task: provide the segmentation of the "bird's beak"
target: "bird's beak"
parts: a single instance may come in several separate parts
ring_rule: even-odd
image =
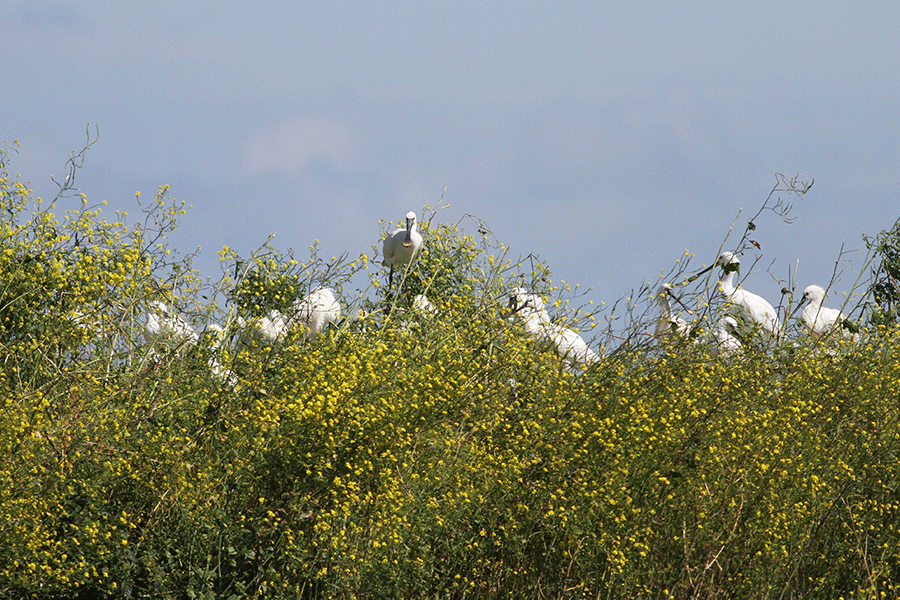
[[[508,307],[511,311],[510,313],[506,315],[506,318],[509,318],[517,314],[525,309],[529,306],[529,301],[524,302],[520,305],[518,304],[516,296],[511,296],[509,300]]]
[[[406,229],[406,233],[404,238],[403,245],[405,247],[411,246],[411,230],[414,224],[412,219],[407,219],[406,225],[407,225]]]
[[[803,306],[806,300],[805,298],[802,298],[796,307],[792,312],[790,316],[790,318],[794,318],[793,317]]]
[[[693,311],[686,306],[679,298],[675,296],[672,290],[666,288],[666,293],[676,301],[689,315],[693,315]]]
[[[716,262],[697,273],[687,278],[687,282],[692,282],[713,269],[717,263]]]

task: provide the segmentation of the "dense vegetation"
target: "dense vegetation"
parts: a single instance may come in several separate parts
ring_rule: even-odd
[[[747,338],[743,356],[727,360],[711,356],[706,331],[664,350],[651,343],[640,297],[597,315],[565,310],[575,293],[553,285],[545,268],[535,261],[511,262],[484,226],[472,235],[425,217],[426,251],[396,290],[386,290],[384,274],[365,259],[298,260],[266,246],[250,258],[222,250],[223,279],[207,284],[164,243],[183,208],[163,187],[132,226],[122,213],[112,222],[64,184],[58,201],[81,206],[64,211],[33,201],[27,188],[6,173],[7,155],[0,155],[0,348],[0,596],[8,598],[840,598],[897,597],[900,578],[900,333],[883,310],[857,343],[804,336],[790,323],[791,342],[774,347]],[[506,321],[509,290],[517,284],[557,301],[557,317],[572,326],[605,320],[605,359],[581,374],[566,371],[556,356]],[[268,344],[239,335],[237,317],[256,318],[324,283],[336,287],[347,318],[311,341],[295,330],[283,342]],[[201,331],[221,322],[226,342],[207,334],[194,346],[153,347],[143,338],[144,312],[157,299],[176,307]],[[410,297],[426,292],[439,312],[413,311]],[[705,287],[695,294],[711,303],[703,327],[721,307]],[[211,371],[211,358],[230,369],[236,384]],[[370,283],[356,295],[343,288],[351,279]]]

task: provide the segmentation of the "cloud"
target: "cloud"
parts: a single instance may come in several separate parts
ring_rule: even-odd
[[[251,135],[245,147],[243,163],[249,175],[277,174],[287,176],[293,176],[311,167],[322,166],[339,173],[346,174],[353,172],[357,165],[358,144],[347,127],[329,119],[309,119],[300,117],[274,125],[262,128]]]

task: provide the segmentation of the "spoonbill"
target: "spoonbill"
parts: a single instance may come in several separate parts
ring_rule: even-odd
[[[579,365],[588,366],[599,362],[600,358],[586,343],[580,335],[573,330],[551,322],[540,297],[534,294],[528,294],[523,288],[515,288],[509,302],[509,308],[513,309],[512,317],[522,322],[525,332],[530,336],[541,342],[552,344],[567,370],[572,371]]]
[[[521,314],[523,317],[533,315],[541,321],[549,323],[550,321],[549,315],[545,309],[543,299],[538,295],[529,293],[523,287],[514,288],[510,297],[508,307],[514,311],[507,317],[511,320],[515,320],[517,315]]]
[[[237,317],[237,324],[242,330],[250,332],[250,336],[258,341],[272,343],[278,341],[283,335],[287,328],[287,322],[284,316],[276,309],[272,309],[267,315],[259,319],[253,321],[248,325],[247,321],[242,317]]]
[[[164,301],[156,300],[149,303],[146,313],[146,321],[144,335],[146,342],[153,345],[173,345],[177,347],[195,345],[199,339],[199,336],[189,323],[179,315],[172,312],[168,305]]]
[[[425,319],[437,317],[439,310],[434,304],[432,304],[425,294],[417,294],[414,298],[410,309],[407,314],[408,318],[400,325],[401,330],[409,334],[413,334],[420,325],[419,321],[413,317],[423,318]]]
[[[419,255],[423,247],[423,239],[416,229],[416,214],[411,211],[406,214],[406,227],[398,229],[384,240],[383,247],[383,257],[382,266],[390,266],[389,289],[392,285],[394,266],[410,265]]]
[[[724,276],[720,282],[719,289],[726,301],[726,311],[736,317],[741,322],[743,330],[748,331],[758,325],[761,329],[764,337],[768,340],[779,340],[781,331],[781,324],[775,309],[769,302],[757,295],[735,286],[733,281],[735,273],[740,270],[740,261],[734,253],[725,250],[719,257],[713,265],[690,277],[687,281],[693,281],[716,266],[721,266],[724,272]]]
[[[91,341],[97,341],[102,338],[106,337],[106,333],[99,317],[93,314],[87,314],[76,308],[67,319],[74,325],[81,334]]]
[[[718,321],[715,334],[716,344],[713,353],[717,356],[725,358],[731,356],[738,355],[743,353],[742,344],[735,335],[738,329],[738,324],[735,318],[729,315],[723,315]]]
[[[341,316],[341,308],[332,289],[325,287],[317,287],[310,294],[294,303],[292,315],[289,324],[298,323],[302,324],[306,330],[306,338],[310,339],[323,331],[328,324],[337,322]]]
[[[667,344],[674,341],[679,338],[684,338],[688,336],[691,330],[691,325],[682,318],[674,314],[669,299],[671,297],[675,299],[689,314],[691,311],[685,307],[678,298],[674,296],[672,284],[664,283],[657,291],[656,298],[659,305],[661,314],[655,329],[654,336],[660,344]]]
[[[837,328],[841,328],[841,335],[845,338],[849,339],[853,337],[852,332],[842,326],[847,320],[847,316],[839,309],[824,307],[823,303],[827,293],[820,285],[809,285],[804,291],[801,304],[806,303],[800,315],[804,323],[814,334],[826,334]]]
[[[419,294],[415,296],[412,304],[413,308],[420,313],[425,314],[425,313],[433,315],[438,314],[438,310],[430,301],[425,294]]]

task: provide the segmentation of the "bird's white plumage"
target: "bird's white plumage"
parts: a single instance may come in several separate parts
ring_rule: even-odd
[[[425,294],[418,294],[413,300],[413,308],[421,314],[428,314],[435,315],[438,313],[438,309],[430,301]]]
[[[600,357],[590,348],[579,334],[571,329],[551,322],[542,300],[537,294],[530,294],[522,288],[515,288],[510,298],[509,307],[514,310],[511,318],[519,321],[528,335],[539,341],[553,345],[557,353],[568,370],[572,370],[579,365],[588,365],[600,362]]]
[[[804,323],[813,333],[820,334],[830,333],[834,328],[840,328],[842,336],[848,339],[852,337],[852,333],[846,329],[840,327],[842,323],[848,318],[841,310],[822,306],[827,292],[819,285],[810,285],[804,291],[802,301],[806,304],[802,310],[801,317]]]
[[[268,343],[273,343],[282,338],[287,328],[287,321],[284,316],[276,309],[272,309],[267,315],[259,319],[255,319],[249,323],[242,317],[237,317],[237,324],[245,333],[244,340],[248,337],[259,342]]]
[[[423,245],[423,239],[416,227],[416,215],[412,211],[406,214],[406,226],[397,230],[385,239],[383,245],[383,258],[382,265],[391,267],[407,265],[414,261],[422,251]]]
[[[724,315],[718,320],[715,336],[716,344],[713,352],[716,356],[725,357],[740,355],[743,351],[742,345],[735,335],[738,330],[738,324],[736,319],[729,315]]]
[[[776,340],[780,338],[781,332],[781,324],[775,308],[763,298],[734,285],[733,281],[735,273],[740,269],[740,260],[732,253],[727,251],[722,253],[716,263],[724,268],[725,274],[721,280],[719,289],[726,300],[726,311],[736,317],[744,330],[751,330],[758,325],[764,337],[770,340]]]
[[[657,292],[656,298],[660,308],[660,317],[655,327],[654,336],[659,343],[665,345],[673,342],[680,338],[684,338],[688,336],[691,330],[691,325],[686,321],[674,313],[670,301],[670,296],[672,292],[672,286],[666,283],[661,286]]]
[[[307,338],[314,337],[323,331],[328,324],[337,322],[341,316],[341,308],[332,289],[325,287],[318,287],[305,297],[295,302],[289,324],[300,323],[305,329]]]
[[[158,345],[164,344],[179,347],[193,345],[197,343],[199,336],[190,324],[179,315],[172,312],[168,305],[161,301],[157,300],[149,303],[146,313],[146,319],[144,335],[147,344]]]
[[[559,355],[570,369],[579,364],[584,365],[590,365],[600,362],[600,356],[591,349],[580,335],[573,330],[554,323],[541,323],[540,327],[544,337],[553,343]]]
[[[539,295],[528,293],[523,287],[514,288],[509,300],[509,308],[513,309],[514,313],[510,317],[510,319],[516,319],[518,315],[525,316],[535,315],[539,320],[550,323],[549,315],[545,309],[543,300]]]

